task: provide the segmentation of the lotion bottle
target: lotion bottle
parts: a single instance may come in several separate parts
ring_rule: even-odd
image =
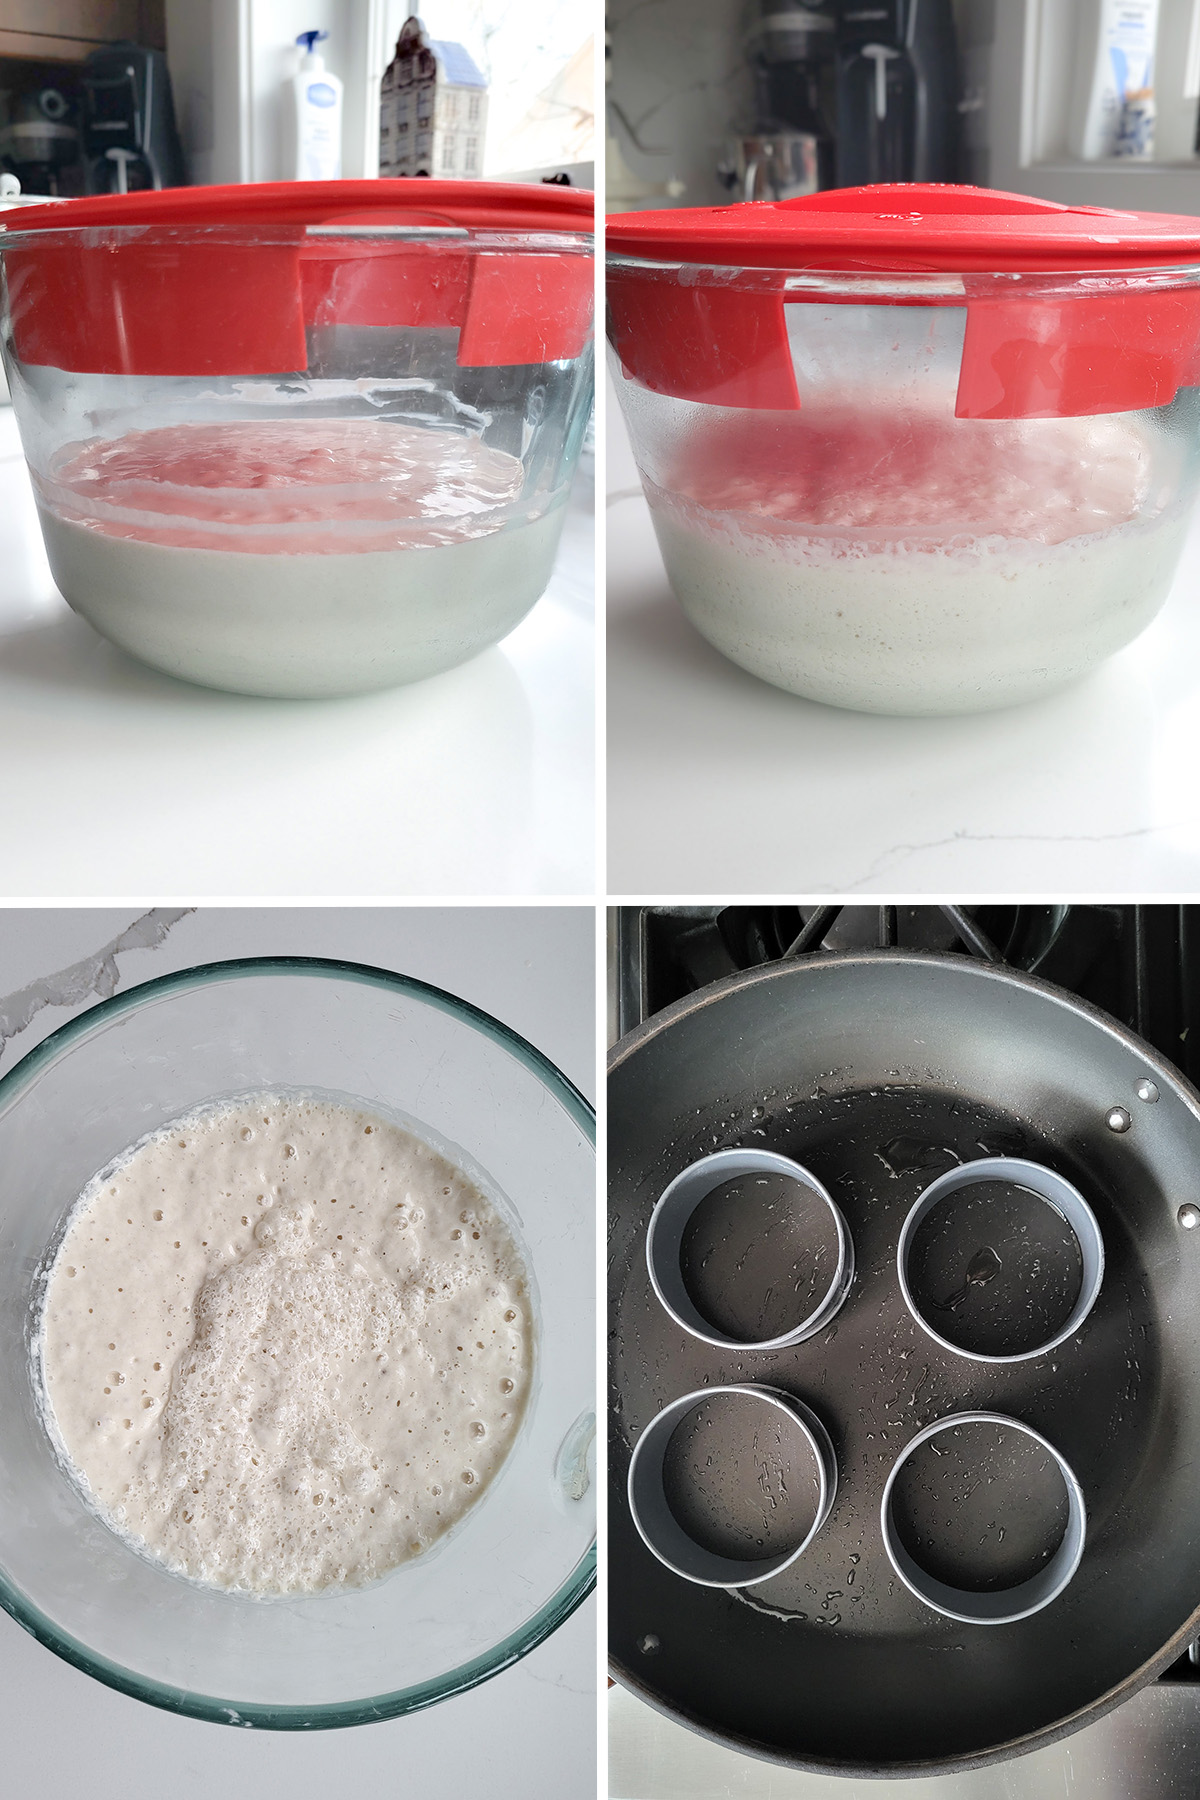
[[[300,180],[335,180],[341,177],[341,127],[343,84],[339,78],[326,70],[323,58],[314,46],[328,37],[328,32],[304,31],[295,41],[306,49],[298,72],[285,83],[285,178]]]

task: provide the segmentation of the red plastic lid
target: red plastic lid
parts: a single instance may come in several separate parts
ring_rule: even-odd
[[[1200,282],[1193,278],[1132,277],[1133,270],[1200,261],[1200,220],[1075,208],[979,189],[911,185],[832,191],[799,200],[698,211],[625,215],[608,221],[608,247],[637,255],[609,272],[610,333],[625,375],[653,391],[717,406],[790,412],[805,404],[787,318],[802,335],[805,306],[836,302],[837,294],[793,290],[785,269],[961,273],[961,295],[912,296],[912,303],[965,306],[965,331],[955,411],[958,417],[1000,419],[1080,416],[1162,407],[1183,387],[1200,386]],[[653,267],[653,261],[763,267],[779,271],[743,284],[725,277],[708,281],[670,277]],[[1129,274],[1127,282],[996,283],[993,274],[1040,272]],[[909,303],[894,291],[869,296],[871,305]]]
[[[786,201],[608,215],[605,234],[609,252],[655,260],[733,266],[946,272],[1092,270],[1163,266],[1200,260],[1200,218],[1077,206],[968,186],[926,184],[882,185],[833,190]]]
[[[579,357],[590,332],[593,292],[592,256],[571,244],[478,244],[465,234],[471,230],[589,233],[594,227],[594,196],[588,192],[530,185],[393,180],[177,189],[49,203],[22,212],[18,229],[0,233],[17,356],[22,362],[82,373],[184,376],[282,374],[306,367],[308,330],[334,326],[458,329],[457,363],[466,367],[533,365]],[[430,238],[318,231],[312,227],[435,227]],[[90,241],[87,229],[116,225],[143,227],[123,239]],[[246,237],[204,230],[213,226],[249,227]],[[184,227],[180,236],[143,229]]]
[[[593,231],[596,199],[592,192],[553,185],[387,178],[328,182],[247,184],[170,189],[72,199],[22,209],[12,230],[57,230],[110,225],[198,226],[276,224],[287,226],[338,223],[448,223],[470,229]]]

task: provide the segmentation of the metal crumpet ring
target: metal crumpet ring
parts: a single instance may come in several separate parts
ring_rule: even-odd
[[[1062,1594],[1078,1570],[1086,1540],[1086,1510],[1082,1489],[1068,1462],[1043,1436],[1019,1420],[995,1413],[972,1412],[948,1416],[921,1430],[901,1452],[888,1476],[881,1505],[882,1533],[886,1552],[896,1574],[920,1601],[944,1616],[968,1624],[994,1625],[1012,1623],[1039,1612]],[[915,1452],[939,1437],[975,1425],[991,1425],[1024,1435],[1046,1452],[1056,1466],[1066,1492],[1067,1522],[1060,1542],[1044,1566],[1027,1579],[1011,1587],[981,1591],[952,1586],[924,1570],[900,1540],[894,1515],[895,1486],[902,1469]]]
[[[784,1156],[764,1150],[739,1148],[720,1151],[700,1159],[681,1172],[665,1189],[654,1208],[647,1231],[646,1250],[650,1280],[661,1305],[685,1331],[717,1348],[769,1351],[795,1346],[824,1329],[842,1306],[854,1279],[854,1249],[843,1215],[820,1182],[801,1165]],[[815,1307],[784,1332],[766,1339],[749,1340],[718,1329],[698,1308],[686,1284],[682,1260],[686,1232],[698,1207],[713,1192],[739,1176],[781,1177],[797,1184],[826,1208],[836,1236],[836,1253],[831,1278]]]
[[[899,1284],[907,1309],[926,1334],[947,1351],[982,1363],[1011,1364],[1031,1360],[1056,1349],[1082,1327],[1091,1312],[1102,1286],[1105,1260],[1103,1237],[1091,1208],[1071,1182],[1042,1165],[1012,1157],[986,1157],[959,1166],[934,1179],[911,1208],[900,1234],[896,1256]],[[991,1353],[955,1341],[948,1335],[949,1325],[938,1328],[929,1318],[930,1303],[913,1295],[913,1249],[918,1230],[936,1208],[984,1183],[1001,1183],[1037,1197],[1062,1218],[1078,1247],[1080,1274],[1078,1294],[1064,1322],[1041,1341],[1013,1352]],[[965,1295],[972,1280],[985,1280],[1002,1265],[997,1251],[986,1247],[981,1254],[992,1260],[976,1276],[968,1263],[965,1283],[958,1297]],[[932,1307],[934,1311],[952,1311],[951,1303]]]
[[[829,1515],[837,1489],[837,1461],[827,1430],[813,1411],[794,1396],[767,1386],[746,1384],[707,1388],[681,1397],[661,1411],[642,1432],[633,1453],[628,1476],[628,1500],[633,1521],[645,1545],[660,1562],[685,1579],[704,1586],[730,1588],[749,1586],[779,1574],[803,1554]],[[789,1477],[793,1491],[801,1489],[806,1469],[815,1485],[815,1506],[810,1524],[779,1553],[756,1556],[725,1554],[698,1541],[680,1520],[668,1494],[666,1470],[674,1434],[695,1410],[726,1400],[734,1400],[743,1432],[748,1432],[754,1466],[750,1471],[731,1444],[713,1444],[713,1459],[724,1464],[739,1498],[755,1507],[763,1504],[763,1484]],[[751,1535],[744,1523],[739,1536],[749,1544]]]

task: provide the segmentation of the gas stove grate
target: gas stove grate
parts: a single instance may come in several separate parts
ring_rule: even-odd
[[[1169,1058],[1188,1078],[1200,1085],[1200,906],[1063,904],[991,906],[801,905],[633,907],[613,909],[610,1034],[620,1036],[676,1000],[726,976],[786,957],[892,947],[964,954],[1025,970],[1072,992],[1119,1020]]]

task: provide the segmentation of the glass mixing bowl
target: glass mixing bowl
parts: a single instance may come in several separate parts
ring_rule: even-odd
[[[113,643],[168,674],[234,692],[309,698],[386,688],[455,667],[507,635],[538,601],[550,578],[591,399],[592,195],[525,184],[399,180],[199,188],[68,200],[26,209],[0,232],[0,339],[53,577],[68,603]]]
[[[693,626],[730,660],[775,686],[830,705],[900,715],[967,713],[1024,702],[1077,680],[1128,644],[1158,615],[1176,575],[1200,486],[1200,236],[1195,218],[1111,212],[950,185],[904,184],[829,191],[777,203],[608,216],[608,313],[617,391],[671,585]]]
[[[594,1423],[594,1113],[570,1082],[529,1043],[473,1005],[414,979],[350,963],[270,957],[201,966],[146,983],[95,1006],[43,1041],[0,1081],[0,1605],[45,1645],[99,1680],[169,1710],[243,1726],[304,1730],[363,1723],[416,1710],[480,1683],[533,1649],[573,1611],[595,1584],[595,1506],[589,1459]],[[442,1543],[369,1588],[268,1600],[203,1588],[133,1550],[89,1508],[57,1459],[40,1416],[34,1332],[49,1263],[70,1209],[91,1176],[135,1140],[206,1102],[240,1093],[289,1088],[340,1096],[409,1124],[469,1174],[515,1221],[538,1302],[538,1348],[529,1412],[508,1461],[477,1505]]]

